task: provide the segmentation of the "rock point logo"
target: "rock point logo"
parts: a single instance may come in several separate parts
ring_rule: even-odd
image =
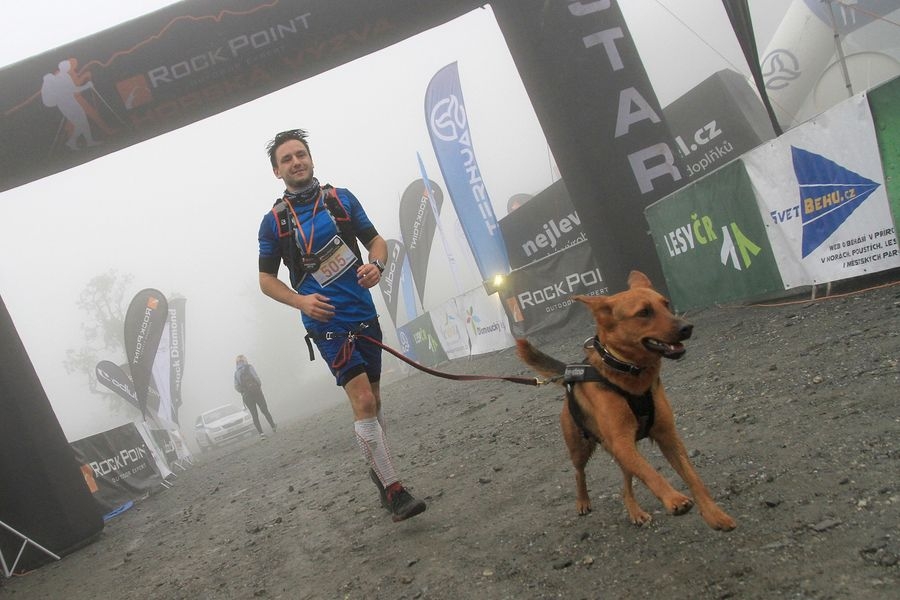
[[[137,75],[116,83],[116,88],[127,110],[133,109],[149,103],[153,101],[153,97],[149,83],[144,75]]]

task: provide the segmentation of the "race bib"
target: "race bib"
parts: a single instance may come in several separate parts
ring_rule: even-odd
[[[325,287],[338,278],[357,262],[356,256],[353,252],[343,241],[337,234],[333,239],[324,247],[315,253],[320,261],[320,266],[312,275],[321,286]]]

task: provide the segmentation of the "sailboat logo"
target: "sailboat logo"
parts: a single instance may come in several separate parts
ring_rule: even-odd
[[[802,257],[806,257],[818,247],[839,228],[860,205],[881,185],[847,169],[820,155],[792,146],[792,157],[795,174],[799,184],[800,210],[802,217]]]

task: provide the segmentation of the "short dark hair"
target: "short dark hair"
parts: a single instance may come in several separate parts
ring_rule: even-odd
[[[274,138],[267,143],[266,150],[273,168],[277,167],[276,160],[276,152],[278,147],[288,141],[293,140],[300,141],[305,147],[308,153],[310,151],[307,139],[308,135],[306,131],[302,129],[291,129],[276,134]]]

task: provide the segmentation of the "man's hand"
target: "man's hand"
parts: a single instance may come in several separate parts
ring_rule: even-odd
[[[357,270],[358,283],[363,287],[368,289],[373,287],[379,283],[381,279],[381,273],[377,266],[371,263],[360,265]]]
[[[335,308],[330,303],[330,298],[320,294],[299,295],[273,274],[260,271],[259,276],[260,288],[264,294],[286,305],[300,310],[314,320],[325,322],[331,319],[335,313]]]
[[[297,307],[305,314],[311,318],[323,322],[327,322],[335,315],[335,307],[329,303],[331,299],[321,294],[316,293],[307,295],[297,295]]]

